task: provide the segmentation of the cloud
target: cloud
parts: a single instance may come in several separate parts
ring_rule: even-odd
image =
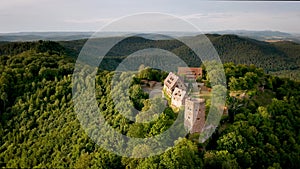
[[[32,5],[33,3],[37,3],[41,4],[41,2],[48,1],[50,0],[7,0],[5,1],[1,1],[1,4],[0,9],[4,9],[13,8],[17,6],[21,6]]]
[[[193,14],[189,15],[181,16],[181,18],[186,19],[196,19],[203,18],[207,17],[207,14],[197,13],[198,14]]]
[[[112,21],[114,19],[112,18],[95,18],[91,19],[66,19],[65,22],[70,23],[80,24],[91,23],[107,23]]]
[[[222,18],[226,18],[231,17],[231,15],[226,13],[197,13],[193,14],[181,16],[181,18],[188,20],[199,19],[207,19]]]

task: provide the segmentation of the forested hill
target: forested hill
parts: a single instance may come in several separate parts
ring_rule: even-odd
[[[219,54],[223,63],[230,62],[237,64],[246,64],[248,65],[253,64],[264,69],[268,73],[290,78],[296,80],[300,80],[300,44],[293,42],[286,41],[276,42],[265,42],[243,37],[241,37],[234,35],[229,35],[207,34],[208,39],[209,38]],[[140,37],[132,37],[125,39],[112,48],[108,53],[104,60],[104,62],[101,66],[103,69],[114,70],[124,57],[138,50],[153,47],[164,49],[172,52],[180,57],[190,66],[200,66],[201,62],[192,51],[187,48],[184,44],[176,40],[151,40]],[[0,54],[12,55],[20,53],[25,50],[34,49],[41,52],[44,52],[46,48],[51,53],[63,53],[73,58],[77,57],[86,40],[82,40],[53,42],[49,41],[27,42],[4,42],[0,43]]]
[[[300,54],[298,52],[298,57],[295,57],[296,53],[289,53],[285,48],[285,44],[291,42],[272,43],[254,40],[255,39],[244,38],[234,35],[208,35],[209,38],[218,52],[223,62],[231,62],[243,64],[253,64],[259,67],[263,68],[267,71],[290,70],[299,69],[300,58]],[[289,47],[291,51],[300,51],[300,45],[298,44]]]
[[[208,39],[209,38],[219,54],[222,61],[225,62],[233,62],[237,64],[246,64],[248,65],[253,64],[264,69],[267,72],[271,71],[273,72],[285,70],[299,70],[300,56],[299,52],[300,48],[300,45],[296,43],[287,41],[270,43],[233,35],[229,35],[207,34]],[[194,64],[201,64],[193,54],[184,44],[176,40],[151,40],[140,37],[131,37],[124,40],[111,49],[107,56],[125,56],[144,48],[155,47],[170,51],[176,54],[184,60],[189,66],[200,66]],[[83,40],[77,40],[79,41],[67,42],[59,42],[68,49],[73,51],[78,54],[85,41]]]
[[[59,43],[50,41],[45,41],[39,40],[41,41],[29,42],[0,42],[0,55],[16,55],[26,51],[33,50],[39,53],[42,53],[47,52],[50,54],[61,54],[65,53],[66,48],[60,45]]]
[[[60,52],[60,45],[55,43],[44,50],[33,47],[37,45],[45,46],[36,41],[31,49],[14,55],[0,55],[0,167],[11,168],[117,168],[126,169],[173,168],[217,168],[232,169],[247,168],[278,169],[283,168],[300,169],[300,139],[299,135],[300,121],[300,86],[299,82],[267,75],[259,68],[244,65],[224,64],[225,71],[228,84],[228,94],[226,102],[228,108],[228,115],[224,115],[220,123],[212,137],[202,144],[198,143],[198,135],[189,135],[175,141],[175,145],[162,154],[146,158],[130,158],[118,156],[104,149],[95,143],[82,128],[74,110],[72,99],[72,75],[74,67],[74,60],[65,54]],[[149,95],[143,91],[140,84],[142,80],[153,80],[162,81],[166,75],[157,70],[145,69],[136,75],[128,93],[124,92],[122,84],[112,89],[112,80],[115,72],[99,71],[96,77],[96,97],[100,111],[107,123],[117,131],[130,137],[143,138],[152,137],[158,135],[169,128],[175,122],[177,114],[169,107],[162,111],[156,119],[148,123],[134,123],[125,117],[123,113],[138,113],[134,111],[128,111],[127,106],[114,104],[112,93],[122,97],[129,96],[129,103],[141,110],[141,115],[154,111],[149,100]],[[124,142],[131,154],[149,151],[147,145],[137,145],[133,142]],[[105,128],[100,131],[92,128],[88,132],[93,135],[99,133],[111,135]],[[118,82],[126,81],[126,74],[121,74]],[[78,83],[75,88],[84,89],[84,85]],[[206,111],[211,107],[210,102],[207,98]],[[245,93],[243,98],[235,93]],[[106,141],[101,145],[111,146]],[[152,144],[159,145],[159,141]],[[11,50],[18,51],[17,47]],[[56,44],[58,48],[52,49]]]

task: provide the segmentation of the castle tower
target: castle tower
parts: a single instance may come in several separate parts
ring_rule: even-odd
[[[182,106],[184,106],[184,104],[186,97],[186,91],[179,88],[175,87],[175,89],[173,93],[172,94],[171,101],[171,105],[175,107],[180,108]]]
[[[204,99],[194,98],[187,98],[185,101],[184,124],[185,128],[189,130],[190,133],[200,133],[205,123],[205,101]]]
[[[176,87],[180,89],[185,90],[187,89],[187,87],[184,83],[184,82],[181,78],[174,74],[175,73],[170,72],[167,77],[164,81],[164,85],[163,90],[165,90],[166,94],[171,98],[172,94],[174,91]]]

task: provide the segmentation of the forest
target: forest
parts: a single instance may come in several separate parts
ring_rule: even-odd
[[[226,103],[229,113],[221,118],[221,122],[210,139],[203,143],[197,142],[197,135],[188,135],[176,140],[173,147],[161,154],[145,158],[129,158],[116,155],[95,143],[82,128],[75,112],[72,97],[72,76],[77,55],[86,40],[57,42],[48,41],[0,43],[0,133],[1,137],[0,146],[0,167],[15,168],[124,168],[128,169],[135,168],[253,168],[277,169],[282,168],[300,168],[300,90],[299,73],[293,73],[299,71],[299,44],[291,42],[282,42],[270,43],[247,39],[232,35],[208,35],[223,60],[228,89]],[[123,116],[118,110],[117,106],[123,107],[127,111],[126,107],[122,105],[114,105],[111,93],[122,95],[122,86],[111,89],[111,82],[113,77],[117,72],[112,71],[122,60],[128,54],[142,48],[152,46],[170,50],[177,54],[191,66],[200,66],[204,68],[203,64],[193,65],[196,61],[196,57],[188,57],[191,52],[179,42],[161,41],[151,41],[141,38],[134,38],[122,42],[108,53],[96,76],[96,97],[99,108],[108,124],[120,133],[131,137],[144,138],[157,135],[168,129],[179,116],[168,106],[155,120],[148,123],[134,123]],[[149,95],[142,90],[140,85],[142,80],[150,80],[163,81],[167,74],[162,71],[146,68],[135,76],[128,93],[131,104],[143,113],[151,113],[151,106]],[[147,151],[147,147],[134,147],[133,150],[140,149]],[[209,74],[204,74],[203,80],[209,79]]]
[[[265,73],[277,76],[299,81],[300,79],[300,55],[299,57],[300,49],[300,44],[290,41],[268,42],[255,40],[250,38],[227,34],[223,35],[213,34],[206,34],[206,36],[211,42],[220,56],[220,58],[223,63],[232,62],[236,64],[244,64],[248,65],[253,64],[256,66],[264,69]],[[108,52],[103,61],[103,64],[99,66],[104,70],[114,70],[123,59],[128,55],[141,49],[148,48],[158,48],[170,51],[178,56],[190,66],[200,66],[201,62],[193,51],[192,51],[185,45],[177,39],[170,39],[152,40],[144,37],[134,36],[125,39],[116,45]],[[54,42],[50,41],[44,41],[44,43],[34,42],[0,42],[0,55],[14,55],[24,51],[25,50],[33,49],[39,52],[44,52],[47,50],[54,52],[63,53],[67,56],[74,58],[78,56],[87,39],[81,39],[83,40],[63,41]],[[115,37],[110,37],[106,39],[112,39]],[[154,37],[161,35],[153,35]]]

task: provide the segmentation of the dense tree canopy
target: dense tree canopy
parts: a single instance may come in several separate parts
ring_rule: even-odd
[[[300,121],[300,83],[289,79],[280,78],[265,74],[263,70],[252,65],[236,65],[232,63],[224,64],[228,88],[228,93],[226,103],[229,110],[228,115],[224,115],[219,126],[211,138],[204,143],[198,143],[191,134],[184,138],[179,138],[175,141],[174,146],[162,154],[145,158],[127,158],[116,155],[104,149],[93,141],[81,127],[74,110],[72,99],[72,77],[74,61],[51,42],[36,42],[32,43],[16,44],[20,51],[13,47],[9,47],[0,54],[0,137],[0,166],[12,168],[21,167],[74,168],[196,168],[300,168],[300,139],[299,135]],[[112,76],[117,72],[100,70],[96,77],[96,96],[99,108],[109,125],[121,133],[131,137],[143,138],[157,135],[168,129],[174,122],[178,115],[167,106],[162,112],[150,103],[160,103],[159,100],[150,100],[147,94],[141,89],[141,80],[153,80],[162,81],[166,74],[160,71],[146,68],[142,70],[135,75],[130,86],[128,95],[122,93],[122,86],[111,89]],[[124,117],[121,111],[127,111],[138,117],[153,113],[159,113],[153,121],[145,123],[134,122]],[[128,104],[120,105],[115,105],[111,96],[111,90],[120,95],[129,97]],[[134,148],[132,154],[149,151],[149,147],[127,143]],[[77,89],[84,88],[78,84]],[[137,109],[130,112],[132,107]],[[53,47],[49,49],[47,44]],[[7,50],[17,50],[12,52]]]

